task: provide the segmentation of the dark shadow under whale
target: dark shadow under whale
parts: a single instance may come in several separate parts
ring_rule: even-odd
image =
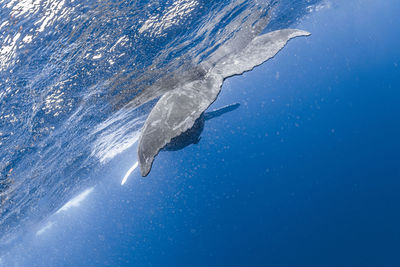
[[[180,150],[192,144],[196,144],[200,141],[201,137],[200,136],[204,129],[205,121],[218,117],[224,114],[232,111],[238,108],[240,105],[239,103],[235,103],[212,111],[203,113],[194,123],[192,127],[180,135],[173,138],[171,140],[162,150],[165,151],[175,151]]]

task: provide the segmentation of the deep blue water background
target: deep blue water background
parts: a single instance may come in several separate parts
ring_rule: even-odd
[[[312,37],[292,40],[276,57],[253,71],[227,80],[218,99],[211,108],[237,102],[242,103],[239,109],[207,122],[200,142],[181,151],[160,153],[149,177],[144,179],[135,171],[124,186],[119,185],[124,174],[136,161],[136,144],[116,156],[75,192],[94,186],[93,191],[79,206],[51,216],[34,225],[8,250],[1,263],[5,265],[72,266],[124,265],[131,266],[400,266],[400,216],[399,212],[400,192],[400,70],[399,4],[394,0],[381,2],[368,1],[337,1],[307,15],[296,27],[312,32]],[[40,235],[34,234],[50,222],[54,225]]]

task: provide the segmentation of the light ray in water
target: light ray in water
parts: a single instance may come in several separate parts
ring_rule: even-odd
[[[95,188],[91,187],[72,199],[68,202],[55,213],[59,213],[63,211],[66,211],[73,207],[77,207],[80,206],[81,202],[86,199],[89,194],[93,192],[91,191]]]
[[[52,228],[54,224],[54,222],[50,221],[46,224],[46,225],[36,232],[36,236],[39,236],[46,232],[48,230]]]
[[[130,175],[138,166],[138,162],[135,162],[135,163],[127,172],[123,178],[122,183],[121,181],[121,186],[125,184],[127,180]]]

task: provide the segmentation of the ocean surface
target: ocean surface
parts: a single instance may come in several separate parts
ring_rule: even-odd
[[[400,18],[400,4],[396,1],[349,0],[345,1],[293,0],[213,1],[191,0],[152,1],[0,0],[0,266],[400,266]],[[168,73],[189,71],[193,64],[199,64],[223,44],[244,35],[250,26],[266,18],[270,21],[262,33],[285,28],[296,28],[311,32],[312,36],[293,39],[272,59],[250,72],[227,79],[218,98],[209,111],[235,103],[241,104],[237,109],[205,122],[200,141],[179,151],[164,151],[159,154],[148,177],[142,178],[137,167],[137,144],[141,127],[160,94],[168,90]],[[150,89],[158,81],[165,81],[165,87],[157,91]]]

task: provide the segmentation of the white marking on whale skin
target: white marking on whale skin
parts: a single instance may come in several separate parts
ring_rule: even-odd
[[[222,47],[216,51],[217,55],[210,55],[210,59],[200,64],[197,68],[202,71],[194,72],[198,74],[184,79],[185,83],[177,81],[176,84],[167,83],[174,88],[165,93],[156,104],[150,113],[142,129],[139,140],[138,151],[138,155],[140,170],[142,176],[147,176],[150,171],[155,157],[164,146],[168,144],[171,140],[191,128],[204,111],[215,101],[221,89],[224,79],[236,75],[249,71],[273,57],[283,48],[290,39],[300,36],[307,36],[311,34],[309,32],[293,29],[285,29],[275,31],[259,36],[253,36],[246,45],[241,44],[242,50],[234,53],[235,49],[231,45],[227,47]]]

